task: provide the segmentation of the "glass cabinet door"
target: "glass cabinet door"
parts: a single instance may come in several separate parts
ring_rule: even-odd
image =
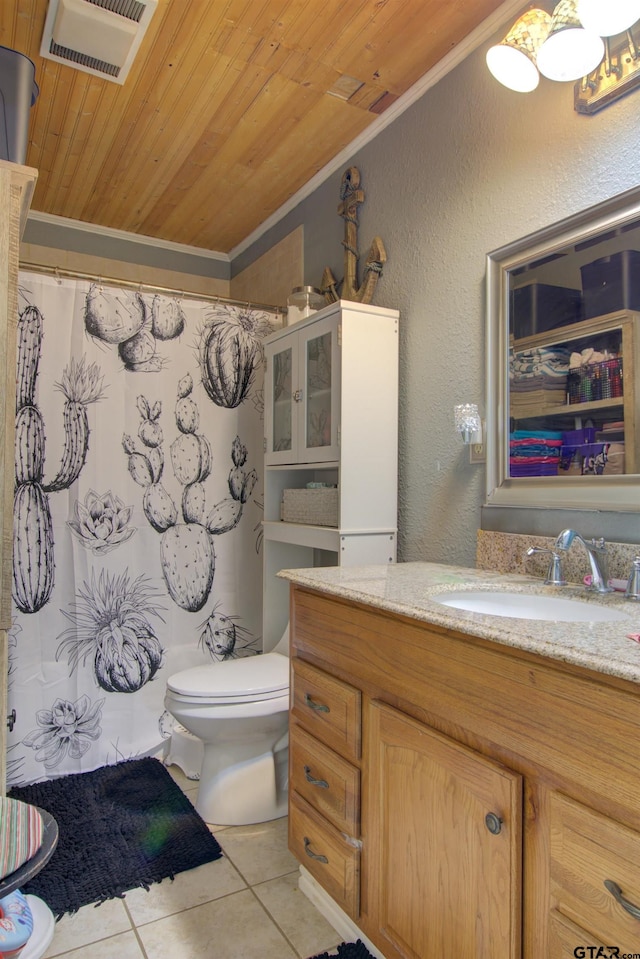
[[[338,351],[337,342],[338,326],[333,317],[317,324],[304,333],[301,344],[301,381],[302,391],[299,415],[299,441],[301,462],[324,462],[338,458],[338,422],[339,418],[338,401]]]
[[[332,411],[331,407],[332,389],[332,363],[331,346],[332,333],[328,332],[306,341],[305,372],[306,380],[304,389],[306,397],[305,424],[305,450],[331,446],[331,433]]]
[[[267,377],[265,384],[265,452],[267,465],[280,465],[330,462],[339,459],[339,359],[337,318],[334,316],[289,332],[286,336],[266,347]]]
[[[273,453],[291,451],[293,447],[292,424],[293,384],[293,344],[274,354],[270,369],[272,406],[271,407],[271,419],[272,427],[268,452]]]

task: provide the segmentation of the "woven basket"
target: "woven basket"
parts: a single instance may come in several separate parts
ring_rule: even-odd
[[[285,522],[334,527],[338,527],[338,489],[284,489],[283,494],[283,513],[282,517]]]

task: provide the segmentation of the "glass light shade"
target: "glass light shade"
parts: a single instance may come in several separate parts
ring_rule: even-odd
[[[577,14],[576,0],[560,0],[554,10],[549,34],[538,51],[537,64],[539,70],[546,78],[558,81],[575,81],[593,71],[601,61],[605,53],[604,42],[601,36],[583,28]]]
[[[478,434],[482,427],[477,404],[473,404],[467,403],[454,406],[454,418],[456,429],[461,435],[464,443],[469,445],[473,440],[474,434]]]
[[[584,28],[603,37],[613,36],[624,32],[640,19],[640,0],[598,0],[577,0],[577,14]]]
[[[540,46],[548,34],[551,23],[551,15],[540,9],[532,9],[519,18],[505,37],[500,43],[493,46],[487,51],[486,60],[488,68],[494,77],[505,86],[517,92],[530,92],[538,86],[539,74],[536,65],[536,55]]]

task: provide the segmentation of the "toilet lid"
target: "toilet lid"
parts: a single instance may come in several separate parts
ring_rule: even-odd
[[[179,694],[196,698],[227,700],[240,695],[244,699],[267,699],[282,696],[289,689],[289,661],[287,657],[276,653],[269,653],[261,655],[234,659],[190,668],[177,673],[168,679],[167,685],[170,690]]]

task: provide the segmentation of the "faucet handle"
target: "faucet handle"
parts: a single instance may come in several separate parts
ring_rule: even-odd
[[[640,601],[640,556],[636,556],[633,561],[631,568],[625,593],[625,599]]]
[[[566,581],[563,575],[561,563],[561,555],[554,550],[549,548],[531,547],[527,551],[526,555],[531,556],[537,553],[549,553],[551,557],[549,563],[547,575],[544,581],[545,585],[561,586],[566,585]]]
[[[607,544],[604,537],[600,537],[596,538],[590,539],[589,546],[598,552],[606,552],[607,548]]]

